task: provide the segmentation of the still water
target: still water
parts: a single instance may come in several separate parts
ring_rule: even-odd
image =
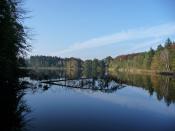
[[[82,74],[68,76],[68,75],[60,71],[33,71],[26,77],[21,78],[22,81],[26,81],[28,87],[23,91],[25,92],[22,99],[25,104],[30,110],[23,118],[25,122],[25,129],[32,131],[91,131],[95,130],[104,131],[128,130],[141,131],[146,131],[150,130],[159,131],[175,131],[175,78],[166,76],[152,75],[137,75],[116,73],[116,75],[100,78],[102,77],[83,79],[79,79]],[[42,80],[55,80],[50,83]],[[61,80],[63,81],[56,81]]]

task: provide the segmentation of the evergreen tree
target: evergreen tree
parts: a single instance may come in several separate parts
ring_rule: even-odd
[[[163,46],[161,44],[157,46],[157,51],[159,51],[163,49]]]
[[[1,45],[0,52],[0,68],[1,80],[6,81],[12,81],[18,74],[18,58],[23,55],[24,55],[29,46],[26,41],[27,37],[25,29],[22,23],[23,17],[24,19],[23,15],[24,11],[22,10],[20,6],[21,2],[20,0],[1,0],[0,3],[0,47]]]
[[[172,42],[169,37],[165,42],[165,47],[170,47],[172,44]]]

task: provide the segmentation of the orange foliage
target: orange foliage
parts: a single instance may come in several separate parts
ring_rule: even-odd
[[[126,60],[130,58],[132,58],[141,54],[143,53],[131,53],[133,54],[121,55],[116,57],[115,59],[118,60]]]

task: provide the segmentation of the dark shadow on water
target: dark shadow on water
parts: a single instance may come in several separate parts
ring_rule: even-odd
[[[1,116],[1,122],[0,131],[21,131],[29,129],[29,130],[33,130],[34,128],[32,124],[34,120],[28,116],[31,111],[30,108],[27,104],[25,100],[23,99],[25,94],[26,90],[30,89],[34,93],[39,90],[47,93],[52,86],[53,85],[59,85],[58,88],[62,87],[72,89],[78,89],[83,90],[85,89],[90,90],[88,93],[100,92],[105,93],[114,93],[124,88],[130,84],[130,87],[134,86],[134,88],[140,88],[144,90],[150,94],[150,96],[155,94],[158,101],[162,100],[166,103],[167,107],[175,103],[175,79],[171,77],[162,76],[156,75],[138,75],[122,73],[116,73],[116,75],[112,75],[108,74],[109,75],[102,74],[94,76],[90,76],[88,77],[80,72],[73,71],[66,72],[65,70],[59,71],[61,70],[32,70],[23,76],[20,80],[16,80],[16,82],[9,83],[1,82],[0,85],[1,86],[0,97],[1,107],[0,105],[1,112],[0,110]],[[95,116],[98,118],[99,116]],[[43,83],[41,82],[46,81]]]
[[[0,92],[0,115],[1,113],[0,122],[0,131],[17,131],[26,130],[29,122],[30,122],[30,118],[27,118],[28,113],[32,112],[31,111],[28,105],[26,105],[25,100],[24,102],[23,97],[25,94],[24,89],[25,91],[27,82],[23,82],[15,81],[17,82],[9,83],[1,82],[0,85],[1,89]]]
[[[79,71],[73,70],[30,70],[28,74],[29,78],[33,80],[38,80],[42,81],[43,80],[48,80],[46,83],[48,84],[41,88],[43,88],[43,90],[46,90],[50,87],[47,85],[57,85],[71,87],[75,88],[90,89],[94,91],[100,91],[108,93],[111,93],[119,89],[123,88],[125,84],[128,85],[135,86],[139,88],[141,88],[147,91],[152,96],[155,92],[158,100],[164,100],[168,107],[171,103],[175,103],[175,80],[173,77],[158,75],[140,75],[124,73],[120,73],[116,72],[114,76],[114,74],[110,74],[106,75],[105,72],[92,73],[88,72],[84,73],[83,71],[77,70]],[[89,78],[85,80],[81,80],[81,78]],[[64,79],[67,81],[58,81]],[[52,80],[57,80],[53,82]]]
[[[144,89],[145,90],[150,94],[151,97],[155,92],[159,101],[163,99],[166,103],[168,107],[171,103],[175,103],[175,78],[167,76],[157,75],[140,75],[116,72],[114,76],[114,74],[110,74],[106,75],[105,72],[97,73],[92,73],[88,72],[84,73],[83,71],[69,70],[47,70],[43,69],[45,70],[30,70],[27,76],[32,80],[41,80],[39,81],[47,80],[45,84],[40,84],[40,86],[42,85],[43,90],[48,90],[50,86],[54,84],[54,85],[65,86],[69,87],[85,89],[89,89],[93,91],[100,91],[104,92],[109,93],[115,92],[116,90],[121,89],[125,87],[125,85],[129,85]],[[86,78],[88,79],[83,79]],[[62,81],[65,80],[67,81]]]

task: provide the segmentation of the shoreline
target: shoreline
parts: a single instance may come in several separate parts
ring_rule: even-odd
[[[125,69],[121,68],[117,70],[109,69],[110,74],[111,73],[118,72],[124,72],[134,74],[143,74],[154,75],[158,75],[171,76],[175,77],[175,72],[171,71],[164,71],[152,70],[138,69]]]
[[[24,69],[31,70],[29,69],[34,70],[64,70],[66,68],[53,67],[19,67],[19,69]]]
[[[137,69],[125,69],[121,68],[117,70],[112,69],[108,69],[109,73],[122,72],[124,72],[134,74],[141,74],[156,75],[160,75],[171,76],[175,77],[175,72],[171,71],[161,71],[153,70]],[[65,70],[65,68],[53,67],[19,67],[19,69],[34,70]]]

